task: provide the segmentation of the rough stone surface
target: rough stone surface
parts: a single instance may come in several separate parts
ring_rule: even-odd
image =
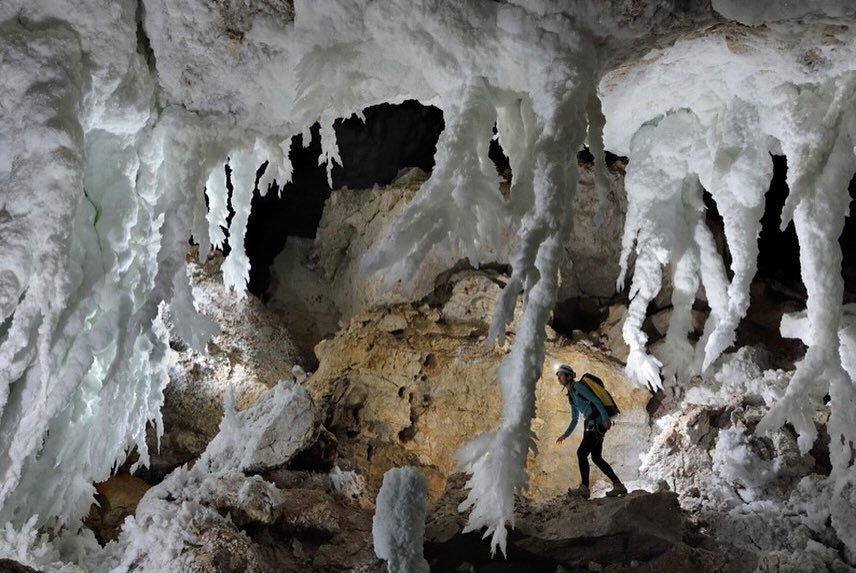
[[[608,315],[605,321],[601,325],[599,329],[601,340],[601,344],[610,355],[619,360],[626,361],[629,354],[629,347],[624,340],[622,332],[624,320],[627,312],[627,306],[622,304],[615,304],[608,307]]]
[[[318,344],[319,370],[306,382],[317,404],[327,408],[325,425],[339,440],[340,456],[366,477],[370,498],[378,491],[384,472],[394,466],[415,465],[427,479],[429,496],[436,498],[445,488],[445,478],[456,468],[455,452],[476,435],[496,428],[501,401],[494,373],[508,348],[485,348],[484,338],[467,323],[445,322],[437,310],[403,305],[392,309],[366,312],[354,318],[336,337]],[[575,450],[581,438],[581,430],[561,445],[554,444],[569,422],[569,403],[552,370],[553,363],[568,362],[580,372],[590,371],[602,377],[623,411],[621,420],[606,438],[606,456],[623,479],[634,479],[640,453],[646,451],[650,435],[646,408],[649,392],[629,386],[620,365],[589,345],[559,346],[551,343],[537,392],[537,416],[532,425],[539,443],[539,454],[529,458],[530,495],[537,499],[557,494],[578,483]],[[392,333],[382,326],[394,322],[398,325]],[[599,471],[593,468],[592,478],[601,478]]]
[[[383,237],[387,226],[406,206],[427,178],[426,174],[415,168],[409,174],[388,186],[362,190],[342,190],[332,193],[325,206],[316,236],[316,244],[320,271],[331,287],[330,291],[338,310],[345,321],[363,309],[379,304],[404,302],[420,298],[433,290],[435,276],[444,270],[427,260],[408,284],[397,286],[386,292],[379,291],[380,283],[376,278],[360,275],[359,268],[362,256]]]
[[[508,277],[494,271],[474,270],[465,270],[452,274],[448,281],[452,286],[449,298],[442,307],[442,316],[445,321],[466,324],[471,324],[478,328],[479,334],[486,335],[492,321],[495,306],[507,281]],[[507,330],[512,332],[516,330],[517,321],[522,313],[522,300],[518,300],[512,322],[507,326]]]
[[[605,498],[585,500],[577,496],[562,495],[533,503],[521,498],[517,502],[515,529],[509,532],[505,569],[494,568],[498,562],[489,560],[489,543],[477,533],[462,534],[466,519],[455,508],[465,498],[464,479],[459,474],[450,480],[447,490],[434,506],[426,526],[426,553],[433,570],[510,571],[692,571],[699,572],[726,571],[727,557],[704,539],[693,540],[692,546],[686,519],[673,492],[651,493],[636,491],[620,498]],[[701,540],[709,543],[707,550],[699,547]]]
[[[596,218],[600,201],[594,182],[594,166],[592,162],[579,161],[580,176],[578,189],[574,202],[573,231],[571,240],[566,248],[568,257],[560,270],[561,282],[558,294],[558,300],[581,296],[609,298],[616,294],[616,281],[619,271],[620,247],[626,209],[626,202],[624,186],[625,160],[616,160],[610,164],[607,173],[609,189],[601,220]]]
[[[662,420],[662,431],[656,438],[641,470],[648,478],[665,480],[677,494],[682,507],[720,543],[729,545],[732,551],[743,563],[742,571],[808,571],[847,570],[834,547],[839,544],[828,522],[816,522],[802,514],[807,511],[812,514],[813,498],[820,494],[821,482],[828,471],[822,436],[827,413],[819,412],[814,420],[822,435],[810,454],[801,454],[794,434],[787,427],[765,436],[754,435],[754,428],[767,410],[765,406],[752,405],[746,396],[735,394],[728,404],[684,404]],[[719,443],[723,440],[730,445],[723,451]]]
[[[160,451],[153,432],[149,433],[149,449],[152,454],[152,473],[157,475],[197,457],[217,433],[223,413],[223,394],[227,388],[233,389],[237,410],[245,410],[279,380],[293,378],[292,367],[305,363],[299,355],[281,318],[252,296],[239,300],[223,288],[221,271],[222,255],[214,252],[203,266],[190,259],[188,265],[199,310],[216,322],[221,327],[221,334],[212,338],[204,355],[196,352],[176,340],[172,344],[179,352],[179,364],[170,372],[171,380],[165,391],[165,404],[163,408],[164,434],[160,441]]]
[[[280,409],[277,403],[272,402],[270,410],[264,412],[266,428],[252,444],[252,453],[246,457],[245,472],[261,472],[282,467],[298,453],[312,444],[318,436],[319,428],[316,408],[308,394],[300,387],[298,392],[294,392],[286,407]],[[242,422],[249,424],[260,418],[256,413],[260,408],[253,409],[238,415]],[[248,418],[254,414],[253,419]]]
[[[8,559],[0,559],[0,573],[40,573],[38,570],[34,569],[15,561]]]
[[[313,350],[314,346],[325,337],[332,336],[339,328],[340,314],[334,302],[331,284],[320,273],[318,267],[318,257],[314,240],[289,236],[284,249],[275,259],[271,268],[271,283],[268,291],[270,299],[266,304],[270,311],[281,317],[295,344],[309,369],[314,369],[317,362]]]
[[[137,477],[126,474],[116,474],[107,480],[96,485],[96,503],[92,507],[85,523],[95,534],[97,539],[102,543],[116,539],[121,529],[122,523],[127,516],[133,515],[140,500],[151,487],[148,483]]]
[[[195,547],[185,556],[187,564],[186,571],[190,573],[272,573],[278,570],[277,563],[271,559],[266,551],[255,543],[243,532],[224,523],[210,525],[199,532],[199,538]]]

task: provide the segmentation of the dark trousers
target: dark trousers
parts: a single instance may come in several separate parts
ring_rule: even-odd
[[[594,463],[603,473],[608,478],[614,483],[619,483],[620,481],[610,466],[602,457],[602,450],[605,431],[603,426],[599,425],[594,428],[589,429],[585,429],[583,439],[577,451],[579,468],[583,485],[588,486],[590,468],[588,460],[589,454]]]

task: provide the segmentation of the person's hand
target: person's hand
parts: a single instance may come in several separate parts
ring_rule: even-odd
[[[610,429],[611,428],[613,424],[612,420],[606,420],[604,425],[606,430]]]
[[[561,436],[557,438],[556,442],[557,444],[561,444],[566,438],[565,436]]]

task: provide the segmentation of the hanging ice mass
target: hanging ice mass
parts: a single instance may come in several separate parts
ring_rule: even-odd
[[[685,40],[601,77],[602,69],[627,37],[642,36],[666,17],[647,6],[636,23],[619,21],[582,2],[571,16],[555,2],[297,1],[291,25],[260,17],[247,35],[246,66],[229,66],[221,47],[204,43],[211,14],[192,0],[146,2],[143,23],[154,44],[154,61],[137,48],[137,4],[120,1],[110,11],[76,3],[29,7],[19,0],[0,6],[2,76],[9,79],[0,134],[0,182],[4,192],[0,234],[7,249],[0,272],[0,473],[0,518],[21,527],[36,513],[40,522],[75,523],[92,501],[92,482],[104,479],[134,444],[146,461],[144,430],[147,419],[157,420],[170,356],[158,306],[165,300],[180,317],[188,343],[201,348],[213,326],[196,313],[182,265],[188,236],[200,244],[200,254],[222,244],[228,227],[232,250],[224,266],[224,285],[243,297],[250,264],[242,247],[258,165],[270,162],[258,190],[290,178],[287,141],[319,120],[328,177],[339,154],[332,123],[375,104],[412,98],[442,107],[447,126],[438,143],[435,171],[365,264],[366,271],[383,274],[390,288],[406,282],[427,255],[450,267],[464,256],[472,265],[508,260],[513,273],[497,307],[489,341],[502,343],[516,300],[522,295],[525,309],[510,353],[497,374],[503,398],[502,421],[495,432],[474,439],[458,456],[470,474],[469,527],[492,533],[493,548],[504,548],[506,525],[513,525],[513,492],[526,488],[525,460],[532,446],[535,378],[544,357],[544,328],[555,302],[559,264],[570,235],[576,175],[575,153],[587,141],[602,168],[602,127],[608,149],[628,156],[628,219],[622,249],[624,273],[633,268],[630,309],[624,331],[631,353],[626,367],[633,380],[654,388],[704,372],[734,342],[735,330],[748,306],[772,151],[788,156],[790,196],[781,222],[796,226],[807,298],[808,354],[760,431],[792,422],[805,452],[815,440],[814,409],[828,392],[832,400],[831,444],[836,487],[852,496],[850,449],[856,433],[853,380],[841,366],[839,331],[842,286],[838,240],[846,213],[854,143],[853,34],[845,29],[829,42],[822,21],[793,34],[787,23],[730,36],[724,32]],[[659,292],[663,271],[672,276],[674,311],[661,357],[650,356],[641,327],[648,302]],[[814,9],[718,1],[713,8],[748,24],[807,15]],[[709,192],[723,214],[732,267],[727,270],[703,219],[702,188]],[[494,123],[514,174],[510,197],[503,199],[487,151]],[[691,305],[702,286],[711,310],[702,339],[694,345],[687,338]],[[827,65],[803,66],[797,55],[822,44]],[[229,224],[224,164],[230,164],[234,215]],[[170,51],[176,37],[209,50]],[[14,166],[7,150],[20,133],[34,134],[17,147]],[[851,505],[832,516],[845,529]],[[847,3],[824,2],[822,9],[843,12]],[[696,62],[708,62],[699,79]]]

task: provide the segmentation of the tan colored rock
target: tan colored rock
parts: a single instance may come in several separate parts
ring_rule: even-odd
[[[627,306],[623,304],[618,304],[609,306],[608,316],[601,325],[599,329],[601,336],[601,344],[609,351],[610,355],[622,361],[626,361],[629,351],[629,347],[624,340],[622,331],[625,317],[627,312]]]
[[[485,348],[483,337],[473,334],[466,324],[441,322],[424,311],[405,305],[393,309],[364,312],[334,338],[316,346],[320,369],[306,382],[317,404],[327,406],[326,425],[339,439],[340,457],[352,461],[367,480],[368,496],[373,499],[388,468],[412,464],[426,476],[430,498],[439,496],[456,465],[455,452],[478,434],[496,429],[499,421],[500,395],[494,372],[508,349]],[[645,450],[649,439],[646,407],[648,391],[631,388],[624,378],[622,366],[590,346],[579,345],[562,347],[550,345],[537,392],[537,417],[533,422],[539,445],[539,455],[530,457],[528,469],[531,480],[529,494],[536,499],[554,495],[578,483],[575,449],[582,431],[559,447],[554,439],[563,432],[569,421],[569,404],[562,389],[557,383],[551,367],[554,362],[569,362],[581,372],[589,370],[599,375],[614,394],[624,413],[620,423],[607,436],[607,455],[623,479],[635,478],[639,454]],[[405,321],[406,327],[391,333],[379,325],[390,323],[390,313]]]
[[[476,270],[468,269],[451,274],[448,280],[451,290],[449,297],[442,307],[442,316],[445,321],[473,325],[479,334],[486,335],[493,320],[494,310],[502,292],[508,281],[508,277],[492,270]],[[517,323],[522,313],[522,299],[519,298],[515,307],[513,319],[506,329],[508,333],[516,332]]]
[[[182,556],[187,564],[183,569],[189,573],[268,573],[279,570],[278,564],[269,557],[270,553],[254,542],[243,532],[223,523],[213,523],[200,528],[197,542],[187,554]]]
[[[92,529],[99,541],[104,542],[116,539],[121,529],[122,523],[127,516],[133,515],[140,500],[150,488],[149,484],[137,477],[127,474],[116,474],[107,480],[96,485],[96,504],[92,506],[90,513],[86,520],[86,525]]]
[[[331,536],[341,531],[339,505],[334,498],[322,491],[311,489],[296,488],[282,491],[283,499],[279,508],[278,526],[288,533],[310,533]]]

